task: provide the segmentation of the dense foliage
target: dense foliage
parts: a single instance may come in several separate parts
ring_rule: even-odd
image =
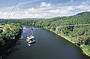
[[[0,56],[1,56],[7,53],[8,52],[8,48],[9,50],[16,42],[21,36],[22,30],[22,26],[20,24],[16,24],[12,23],[11,24],[7,24],[3,25],[3,27],[0,31]]]

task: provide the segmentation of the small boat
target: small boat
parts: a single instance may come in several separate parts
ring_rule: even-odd
[[[35,39],[34,35],[29,36],[31,37],[27,37],[27,41],[26,39],[27,43],[31,44],[36,42]]]

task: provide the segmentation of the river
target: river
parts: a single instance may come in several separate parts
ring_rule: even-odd
[[[43,29],[38,28],[34,28],[34,32],[33,30],[36,40],[35,38],[36,42],[36,43],[31,45],[30,47],[28,46],[25,40],[27,36],[27,35],[31,35],[30,27],[28,26],[26,26],[26,29],[24,29],[22,34],[23,38],[17,42],[15,47],[13,48],[11,53],[10,54],[7,58],[8,59],[89,59],[89,57],[83,54],[81,50],[77,47],[66,40],[65,39],[58,36],[53,33]]]

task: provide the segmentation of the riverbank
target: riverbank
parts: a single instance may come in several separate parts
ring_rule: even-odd
[[[54,33],[59,36],[64,38],[68,41],[75,45],[81,49],[83,54],[88,55],[86,56],[90,57],[90,51],[89,53],[88,48],[90,48],[89,46],[83,45],[79,46],[74,43],[76,42],[71,41],[71,37],[70,39],[69,37],[64,35],[65,34],[60,34],[59,32],[59,34],[56,32],[52,30],[48,29],[46,29]]]

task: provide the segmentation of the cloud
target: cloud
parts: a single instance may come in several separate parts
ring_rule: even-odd
[[[15,7],[19,7],[24,5],[27,4],[33,3],[38,1],[40,0],[28,0],[30,1],[25,1],[18,3],[16,3]]]
[[[38,1],[41,1],[39,0],[30,0],[26,1],[22,1],[18,3],[17,3],[14,5],[7,7],[6,7],[0,10],[5,11],[9,11],[7,10],[12,11],[15,10],[13,11],[18,10],[19,10],[21,6],[24,6],[26,4],[30,4],[34,3]]]
[[[41,6],[39,7],[50,7],[52,5],[50,3],[42,2],[41,1]]]
[[[67,16],[74,15],[74,14],[86,11],[90,11],[90,5],[87,5],[90,3],[86,4],[87,2],[88,1],[85,2],[84,3],[82,2],[81,4],[77,5],[71,5],[63,6],[65,5],[60,6],[62,5],[56,5],[58,4],[55,5],[50,3],[42,2],[41,2],[39,6],[35,7],[33,7],[25,9],[21,10],[23,9],[11,11],[10,10],[9,8],[13,9],[11,8],[16,7],[14,6],[6,8],[8,10],[4,11],[0,11],[0,18],[48,18],[60,16]],[[20,3],[16,6],[19,7],[25,4],[30,3],[32,2],[26,2],[25,3],[23,2],[24,3]],[[33,2],[38,1],[36,0],[34,1]]]
[[[86,1],[82,2],[83,5],[87,5],[90,4],[90,0],[84,0]]]
[[[63,14],[67,14],[68,12],[68,10],[65,10],[61,9],[63,10],[57,9],[53,10],[51,10],[48,12],[54,13]]]

